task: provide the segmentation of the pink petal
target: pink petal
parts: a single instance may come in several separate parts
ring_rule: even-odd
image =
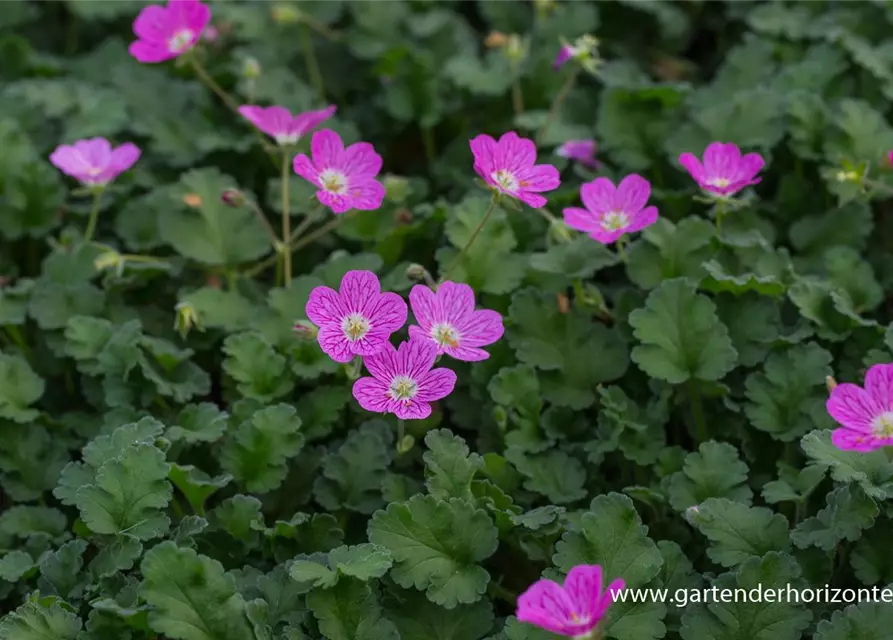
[[[570,207],[563,210],[563,215],[565,223],[570,227],[579,231],[585,232],[589,232],[595,229],[599,226],[599,222],[590,210],[574,207]]]
[[[375,356],[385,349],[389,342],[390,332],[382,331],[373,329],[359,340],[350,343],[350,348],[354,354],[366,357]]]
[[[439,285],[436,294],[436,300],[440,313],[438,319],[456,325],[463,323],[474,311],[475,304],[473,288],[466,284],[447,281]]]
[[[91,168],[102,169],[108,166],[111,160],[112,152],[111,145],[107,139],[97,137],[78,141],[74,143],[74,148],[82,155],[86,162]]]
[[[630,225],[626,228],[626,232],[629,233],[639,231],[655,223],[658,218],[658,209],[654,206],[650,206],[631,215]]]
[[[440,309],[436,294],[426,285],[417,284],[413,286],[409,294],[409,300],[413,315],[420,326],[426,333],[429,332],[432,326],[441,320]],[[409,327],[412,332],[413,327]]]
[[[329,207],[335,214],[343,214],[353,208],[354,200],[348,195],[344,195],[332,194],[330,191],[320,190],[315,193],[318,201],[325,206]]]
[[[848,383],[843,383],[835,387],[826,403],[826,407],[830,415],[841,425],[857,431],[871,433],[871,422],[883,412],[883,407],[878,403],[864,390],[856,385]]]
[[[370,320],[377,304],[380,292],[380,284],[378,278],[373,272],[365,270],[350,270],[343,276],[339,289],[339,294],[345,309],[349,313],[359,313]]]
[[[378,181],[370,179],[362,178],[355,182],[350,182],[348,195],[350,202],[352,208],[362,211],[366,211],[375,210],[380,208],[384,199],[386,192],[384,185]]]
[[[443,347],[442,352],[457,360],[468,362],[476,362],[485,360],[489,358],[490,354],[485,350],[460,344],[458,347],[451,347],[447,346]]]
[[[339,135],[330,129],[323,129],[314,133],[311,142],[311,153],[314,165],[322,169],[333,167],[337,165],[340,156],[343,150],[343,144]]]
[[[311,292],[305,307],[305,312],[309,320],[319,327],[330,324],[340,325],[343,318],[347,313],[337,292],[326,286],[317,286]]]
[[[579,565],[572,568],[565,579],[563,588],[579,617],[588,616],[593,618],[601,597],[603,584],[602,570],[599,565]]]
[[[351,145],[344,150],[341,155],[338,167],[350,178],[373,178],[378,174],[382,166],[382,158],[374,151],[374,147],[370,143],[364,142],[359,142]]]
[[[551,165],[536,165],[528,168],[519,170],[516,174],[516,178],[519,180],[521,188],[527,191],[538,192],[550,191],[558,188],[560,184],[560,176],[557,168]]]
[[[554,70],[558,69],[562,66],[570,59],[572,55],[572,51],[570,47],[566,46],[562,46],[559,51],[554,60],[552,65]]]
[[[125,143],[112,150],[109,167],[116,176],[131,168],[141,156],[141,150],[135,145],[131,143]]]
[[[67,145],[59,145],[50,156],[50,162],[64,173],[75,178],[86,176],[91,167],[82,155],[74,147]]]
[[[572,628],[570,623],[573,606],[564,590],[557,584],[549,580],[541,579],[529,587],[518,599],[516,616],[519,621],[533,624],[553,633],[568,635]]]
[[[872,398],[874,407],[875,406],[883,411],[893,411],[893,364],[877,364],[868,369],[866,374],[864,388],[867,394]]]
[[[442,352],[439,345],[434,340],[430,332],[430,327],[426,328],[416,325],[410,325],[408,329],[410,340],[428,340],[438,349],[438,353]]]
[[[625,580],[618,578],[610,583],[606,591],[602,593],[601,598],[592,612],[594,619],[601,620],[604,616],[608,609],[614,602],[617,593],[625,589]]]
[[[626,231],[623,229],[610,231],[605,229],[601,226],[598,227],[589,232],[589,236],[602,244],[610,244],[617,241]]]
[[[171,59],[177,57],[177,54],[171,52],[166,45],[160,45],[140,40],[131,43],[128,48],[129,53],[139,62],[144,63],[157,63],[166,61]]]
[[[289,133],[303,136],[318,126],[333,115],[336,111],[337,107],[332,105],[323,109],[301,113],[296,115],[289,125]]]
[[[537,194],[524,191],[522,191],[516,194],[517,199],[523,202],[532,208],[537,209],[544,207],[548,201],[546,198]]]
[[[380,380],[374,378],[364,377],[357,380],[354,384],[352,390],[353,395],[362,408],[372,412],[383,413],[387,412],[390,399],[388,395],[388,385]]]
[[[618,186],[614,198],[614,206],[617,211],[623,212],[630,216],[639,211],[645,206],[650,196],[651,190],[650,183],[642,177],[636,174],[630,174],[623,179]]]
[[[727,178],[734,174],[741,157],[740,151],[738,147],[731,143],[725,144],[721,142],[713,142],[706,148],[703,158],[703,165],[707,178]]]
[[[401,419],[427,419],[432,413],[432,407],[428,403],[421,402],[414,398],[407,402],[394,402],[390,407],[395,415]]]
[[[761,155],[756,153],[748,153],[741,158],[738,165],[737,179],[744,181],[752,181],[755,176],[764,166],[765,162]]]
[[[398,330],[403,327],[406,322],[408,314],[408,308],[406,303],[400,295],[392,292],[386,292],[379,295],[377,300],[373,300],[366,310],[376,329],[387,330],[390,334]]]
[[[486,309],[481,309],[474,312],[461,324],[457,328],[461,336],[461,342],[462,346],[477,347],[485,346],[495,342],[503,336],[504,330],[502,315],[495,311]]]
[[[689,173],[694,180],[700,184],[706,180],[704,169],[699,159],[691,153],[683,153],[678,158],[679,162]]]
[[[396,369],[397,351],[391,343],[387,341],[377,353],[364,357],[363,361],[366,368],[372,376],[381,381],[388,384],[399,373]]]
[[[515,131],[509,131],[501,136],[497,144],[498,152],[497,168],[506,169],[517,175],[522,170],[530,168],[535,162],[537,154],[536,146],[532,140],[520,137]]]
[[[263,132],[273,137],[285,135],[289,135],[289,128],[291,121],[291,115],[287,109],[277,106],[273,106],[266,108],[254,106],[241,106],[238,112],[242,115]]]
[[[457,379],[456,373],[449,369],[443,368],[439,368],[430,371],[418,380],[418,392],[414,399],[425,403],[439,400],[449,395],[454,389]]]
[[[885,446],[884,441],[874,436],[872,433],[854,430],[847,428],[841,428],[833,431],[831,438],[832,443],[838,448],[842,450],[854,451],[866,453]],[[883,439],[892,441],[893,439]]]
[[[497,169],[496,160],[498,151],[496,141],[488,135],[481,134],[470,140],[469,144],[475,159],[475,171],[482,177],[486,179]]]
[[[201,35],[211,18],[210,8],[197,0],[169,0],[167,7],[170,14],[172,25],[176,28],[187,28],[195,34],[196,38]]]
[[[293,169],[296,174],[313,184],[319,186],[319,173],[311,160],[304,154],[298,154],[293,161]]]
[[[593,213],[604,213],[612,210],[616,190],[614,185],[608,178],[600,177],[588,183],[583,184],[580,191],[581,200],[586,208]]]
[[[350,342],[345,335],[341,327],[333,324],[328,324],[321,327],[318,336],[318,341],[323,351],[333,360],[340,363],[345,363],[350,361],[355,355],[351,348]]]
[[[133,32],[138,38],[149,42],[162,43],[166,41],[170,35],[168,13],[166,9],[160,6],[155,5],[151,5],[143,8],[133,23]]]
[[[419,381],[431,370],[437,357],[437,350],[429,340],[410,340],[400,344],[397,350],[395,362],[395,371],[402,375],[406,375],[414,380]]]

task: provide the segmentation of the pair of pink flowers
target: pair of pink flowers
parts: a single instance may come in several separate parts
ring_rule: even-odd
[[[404,326],[408,313],[407,305],[398,294],[381,291],[380,282],[373,272],[365,271],[350,271],[343,277],[338,292],[326,286],[315,287],[306,305],[306,316],[319,328],[317,339],[324,352],[337,362],[345,363],[360,355],[372,378],[360,378],[354,383],[353,395],[364,409],[380,413],[392,413],[402,419],[422,419],[430,416],[432,409],[430,403],[445,397],[454,389],[456,374],[448,369],[433,369],[437,356],[444,354],[463,361],[480,361],[490,356],[481,348],[498,340],[504,332],[501,315],[491,310],[476,310],[473,290],[466,284],[444,282],[434,291],[423,285],[414,286],[409,295],[413,313],[418,324],[409,327],[410,339],[394,349],[389,337]]]

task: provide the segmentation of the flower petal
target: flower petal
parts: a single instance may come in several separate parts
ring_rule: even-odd
[[[734,143],[712,142],[705,150],[703,158],[703,165],[707,178],[724,178],[728,179],[734,175],[741,157],[740,150]]]
[[[573,611],[572,604],[563,589],[551,580],[541,579],[532,585],[518,597],[516,616],[519,621],[535,625],[551,632],[568,636],[572,628],[570,622]]]
[[[480,134],[469,141],[470,147],[475,159],[475,169],[481,177],[486,178],[497,169],[496,160],[498,150],[496,142],[493,138],[485,134]]]
[[[572,568],[566,576],[563,587],[566,594],[572,604],[575,613],[580,617],[586,616],[591,619],[600,602],[603,584],[602,570],[599,565],[579,565]],[[599,620],[593,620],[595,624]]]
[[[418,380],[418,392],[414,399],[423,402],[431,402],[439,400],[449,395],[454,389],[457,379],[455,372],[446,368],[438,368],[430,371]]]
[[[329,324],[336,324],[339,326],[344,316],[347,312],[342,304],[339,293],[326,286],[317,286],[311,292],[305,307],[305,312],[309,320],[319,327]]]
[[[699,159],[691,153],[684,153],[679,156],[678,161],[689,173],[696,182],[700,184],[706,180],[704,169]]]
[[[515,131],[509,131],[502,135],[497,144],[498,149],[497,156],[497,169],[505,169],[517,175],[520,171],[531,168],[535,163],[537,155],[536,146],[532,140],[520,137]]]
[[[339,287],[339,293],[346,312],[351,313],[360,313],[366,318],[371,320],[371,313],[375,310],[380,292],[380,283],[377,276],[373,272],[366,270],[352,270],[345,273]]]
[[[436,301],[440,312],[438,321],[447,322],[457,326],[465,321],[474,312],[475,302],[473,289],[467,284],[447,281],[439,285],[436,294]]]
[[[629,233],[639,231],[655,223],[658,218],[658,209],[654,206],[650,206],[631,215],[630,225],[626,228],[626,232]]]
[[[290,134],[302,136],[314,129],[334,114],[338,108],[335,105],[331,105],[323,109],[305,112],[296,115],[289,124],[288,131]]]
[[[522,191],[514,195],[518,198],[517,199],[523,202],[532,208],[537,209],[544,207],[548,201],[546,198],[540,195],[526,191]]]
[[[497,311],[482,309],[473,312],[464,322],[457,327],[461,337],[461,346],[479,347],[491,344],[500,339],[504,333],[503,318]]]
[[[311,160],[304,154],[298,154],[293,161],[293,169],[295,173],[309,182],[320,187],[319,177],[319,173]]]
[[[358,182],[349,182],[348,194],[352,208],[363,211],[375,210],[380,208],[386,194],[386,190],[383,184],[376,180],[361,178]]]
[[[322,170],[328,168],[337,166],[338,161],[343,150],[343,144],[339,135],[330,129],[323,129],[314,133],[311,142],[311,153],[314,165]]]
[[[640,211],[646,204],[650,196],[651,188],[649,181],[637,174],[630,174],[623,179],[618,186],[614,198],[614,208],[618,211],[623,212],[630,216]]]
[[[437,357],[437,350],[429,340],[411,340],[399,344],[395,361],[395,373],[405,375],[418,382],[431,370]]]
[[[432,413],[432,408],[429,404],[419,401],[415,398],[407,402],[392,402],[391,407],[393,412],[399,419],[427,419]]]
[[[765,162],[761,155],[756,153],[748,153],[741,158],[738,164],[738,169],[736,179],[743,181],[752,181],[756,175],[764,167]]]
[[[581,200],[586,208],[593,213],[604,213],[612,210],[616,190],[614,185],[608,178],[600,177],[591,182],[583,184],[580,191]]]
[[[320,190],[315,193],[318,201],[325,206],[329,207],[334,214],[342,214],[348,212],[353,207],[354,201],[350,196],[333,194],[330,191]]]
[[[570,227],[576,230],[584,232],[589,232],[595,229],[599,226],[599,221],[592,212],[586,209],[575,207],[571,207],[563,209],[564,222]]]
[[[528,168],[518,170],[515,175],[519,182],[522,189],[526,191],[539,192],[550,191],[556,189],[560,186],[560,175],[557,169],[551,165],[544,164],[532,166]]]
[[[372,376],[379,380],[388,384],[398,373],[396,370],[396,361],[397,351],[390,342],[386,342],[377,353],[364,357],[363,361],[366,368]]]
[[[81,153],[72,146],[66,145],[59,145],[50,156],[51,163],[67,175],[80,179],[83,176],[87,175],[91,167]]]
[[[355,355],[346,336],[340,326],[328,324],[321,327],[317,337],[319,343],[323,351],[333,360],[340,363],[345,363],[350,361]]]
[[[351,145],[343,151],[340,157],[338,167],[350,178],[373,178],[380,172],[382,165],[382,159],[380,155],[375,152],[374,148],[370,143],[364,142],[359,142]]]
[[[143,8],[133,23],[133,32],[140,40],[144,40],[151,43],[162,43],[170,36],[169,21],[169,17],[166,8],[156,5],[151,5]]]
[[[426,331],[430,330],[431,326],[441,320],[438,303],[436,295],[429,286],[418,284],[413,286],[409,294],[410,305],[416,322]]]
[[[893,411],[893,364],[877,364],[868,369],[866,374],[864,388],[866,392],[872,399],[876,407],[883,411]]]
[[[173,53],[165,46],[159,45],[142,40],[138,40],[131,43],[128,48],[129,54],[139,62],[144,63],[160,63],[171,59],[177,57],[177,54]]]
[[[387,394],[388,390],[388,385],[380,380],[374,378],[362,377],[357,380],[354,384],[352,390],[353,395],[362,408],[372,412],[383,413],[387,412],[390,399]]]
[[[848,383],[836,385],[826,403],[826,407],[830,415],[841,425],[857,431],[869,433],[871,429],[871,422],[884,410],[866,391],[856,385]]]

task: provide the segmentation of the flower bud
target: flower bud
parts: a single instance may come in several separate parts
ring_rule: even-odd
[[[404,177],[392,174],[386,174],[383,178],[382,182],[386,192],[386,197],[390,202],[400,203],[404,202],[407,198],[410,192],[410,187],[409,180]]]
[[[410,451],[413,447],[415,443],[415,439],[411,434],[407,434],[402,437],[397,444],[397,454],[402,455]]]
[[[838,385],[835,379],[831,376],[826,376],[825,380],[826,388],[830,394]]]
[[[697,520],[697,517],[699,513],[699,505],[694,505],[687,508],[684,512],[683,516],[690,524],[695,525]]]
[[[312,323],[306,320],[298,320],[293,326],[293,331],[296,336],[297,337],[303,340],[311,341],[316,339],[318,332],[318,328]]]
[[[259,61],[252,57],[246,57],[242,64],[241,74],[244,79],[257,79],[261,74],[262,70]]]
[[[181,301],[175,307],[175,319],[174,328],[180,334],[181,338],[185,339],[192,327],[199,331],[204,331],[204,327],[198,312],[190,302],[186,301]]]
[[[504,33],[497,31],[492,31],[486,38],[484,41],[485,47],[493,49],[498,49],[504,47],[508,41],[508,37]]]
[[[94,260],[94,267],[97,271],[101,271],[114,269],[119,277],[123,274],[126,259],[120,253],[112,249],[107,249],[96,258]]]
[[[295,24],[301,21],[302,15],[300,10],[288,3],[277,3],[271,10],[271,16],[274,22],[281,25]]]
[[[406,276],[411,280],[418,282],[420,282],[426,279],[427,271],[422,265],[415,263],[408,265],[406,272]]]
[[[201,39],[208,42],[213,42],[217,40],[219,36],[219,31],[215,26],[209,25],[203,30],[201,35]]]
[[[559,243],[563,243],[570,242],[573,238],[573,234],[570,228],[561,220],[556,219],[555,221],[551,223],[549,230],[550,235]]]
[[[188,193],[183,196],[182,200],[188,207],[193,208],[198,208],[202,205],[202,200],[201,196],[195,193]]]
[[[505,48],[505,54],[510,60],[516,63],[524,58],[526,53],[524,44],[521,38],[516,34],[512,34],[508,38]]]
[[[227,205],[233,207],[240,207],[245,205],[245,197],[243,193],[236,189],[231,188],[223,191],[221,198],[222,202]]]

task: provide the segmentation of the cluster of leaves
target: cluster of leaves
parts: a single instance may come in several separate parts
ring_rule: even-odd
[[[385,169],[408,178],[379,211],[358,217],[295,256],[296,278],[287,290],[253,268],[272,251],[251,207],[224,207],[219,194],[231,186],[276,213],[282,186],[248,128],[181,66],[141,66],[126,54],[131,24],[141,2],[72,0],[62,3],[4,2],[0,20],[0,429],[0,595],[8,612],[0,621],[1,640],[483,640],[543,640],[554,637],[513,618],[515,596],[542,575],[557,578],[579,563],[598,564],[632,588],[866,587],[893,583],[893,560],[885,549],[893,528],[885,500],[893,495],[893,465],[883,453],[841,452],[830,443],[824,376],[858,382],[867,365],[893,360],[891,223],[884,200],[838,178],[841,162],[870,164],[878,182],[893,184],[879,164],[893,142],[887,118],[893,87],[892,11],[882,3],[412,2],[211,3],[220,39],[203,45],[210,72],[241,100],[309,109],[325,97],[340,108],[332,126],[347,140],[370,139],[385,158]],[[534,212],[496,211],[453,275],[475,287],[481,305],[504,312],[508,331],[488,360],[462,372],[460,385],[429,419],[406,425],[418,444],[397,451],[394,420],[374,418],[350,402],[348,372],[291,332],[314,285],[335,286],[349,269],[372,269],[392,291],[407,292],[406,266],[417,261],[434,272],[450,263],[485,213],[486,197],[474,193],[467,139],[478,132],[536,131],[565,78],[549,67],[560,43],[588,32],[599,36],[605,62],[598,77],[581,79],[548,128],[544,149],[570,138],[596,137],[604,176],[638,171],[652,181],[662,218],[630,245],[627,263],[584,236],[563,242]],[[612,606],[604,632],[615,640],[888,639],[893,617],[890,605],[774,602],[674,605],[631,602]],[[54,145],[96,135],[139,142],[145,157],[109,191],[97,237],[121,251],[151,253],[161,261],[96,272],[97,248],[79,240],[88,209],[46,160]],[[750,205],[729,217],[719,235],[674,158],[714,140],[730,141],[766,156],[769,166]],[[556,216],[591,175],[554,157],[565,176],[549,207]],[[520,53],[482,45],[490,31],[519,35]],[[295,177],[291,190],[295,217],[309,215],[308,187]],[[178,304],[202,322],[183,338],[173,327]]]

